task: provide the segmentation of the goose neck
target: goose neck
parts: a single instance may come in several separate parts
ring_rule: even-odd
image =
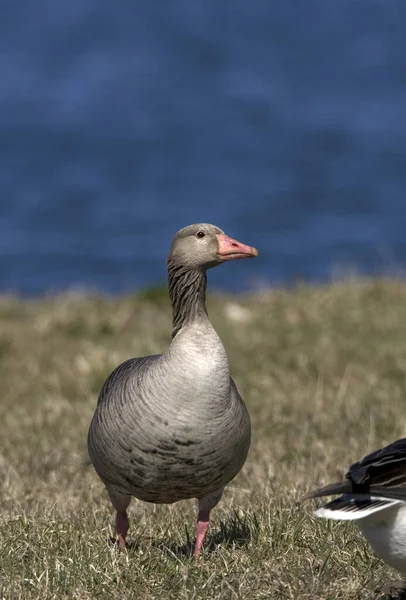
[[[205,303],[207,279],[206,274],[201,268],[189,268],[175,264],[168,258],[168,284],[170,297],[172,306],[173,324],[172,339],[184,327],[197,321],[208,321],[208,317]]]

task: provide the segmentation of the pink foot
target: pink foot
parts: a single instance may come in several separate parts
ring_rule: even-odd
[[[209,527],[209,520],[210,510],[199,510],[198,517],[196,527],[196,540],[195,544],[194,555],[195,559],[197,559],[203,543],[206,534]]]
[[[126,537],[129,527],[129,523],[126,511],[121,512],[117,511],[116,518],[116,529],[118,536],[118,542],[120,550],[124,550],[126,546],[126,542],[125,541]]]

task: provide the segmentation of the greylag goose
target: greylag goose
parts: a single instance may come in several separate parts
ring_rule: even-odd
[[[344,480],[312,491],[299,498],[298,503],[313,498],[342,494],[338,497],[316,510],[314,514],[319,517],[337,520],[354,520],[377,554],[389,565],[402,572],[406,572],[406,437],[366,456],[359,461],[351,465]]]
[[[127,510],[132,496],[143,501],[155,503],[170,503],[193,498],[199,500],[194,557],[198,556],[209,525],[210,510],[221,500],[224,488],[240,471],[246,460],[250,444],[250,419],[242,399],[230,375],[226,352],[208,316],[205,305],[206,271],[229,260],[258,256],[257,250],[228,237],[221,229],[209,224],[195,224],[181,229],[174,238],[167,261],[168,283],[173,315],[172,340],[165,354],[128,359],[114,370],[103,385],[88,434],[88,453],[95,469],[105,486],[116,513],[116,529],[120,548],[124,548],[129,525]]]

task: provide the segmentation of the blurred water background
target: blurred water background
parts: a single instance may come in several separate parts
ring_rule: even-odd
[[[216,288],[239,289],[305,280],[328,280],[339,269],[370,273],[402,271],[406,261],[406,3],[402,0],[250,0],[180,0],[148,2],[91,0],[4,0],[0,8],[0,288],[32,296],[77,286],[95,288],[113,294],[165,282],[165,258],[174,232],[188,223],[203,221],[215,223],[230,235],[258,247],[261,257],[213,271],[211,281]]]

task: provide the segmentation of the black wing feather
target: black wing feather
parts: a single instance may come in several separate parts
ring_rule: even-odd
[[[406,498],[406,438],[403,438],[391,444],[370,454],[351,466],[345,477],[353,483],[354,492],[372,491],[377,492],[392,490],[390,497],[394,497],[392,494],[393,488],[396,488],[396,494]]]
[[[385,498],[397,500],[406,501],[406,438],[402,438],[384,447],[369,454],[357,462],[351,465],[343,481],[334,483],[308,493],[299,498],[298,504],[307,499],[345,493],[378,495]]]

